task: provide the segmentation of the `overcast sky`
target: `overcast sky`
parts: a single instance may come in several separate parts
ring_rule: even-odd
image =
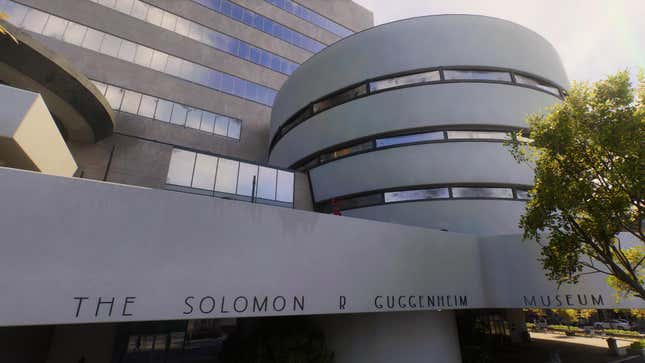
[[[629,68],[634,76],[637,72],[638,67],[645,67],[645,0],[353,0],[374,12],[375,24],[380,24],[396,20],[423,15],[454,13],[480,14],[497,17],[515,22],[531,29],[541,34],[553,44],[561,56],[570,80],[587,81],[595,81],[619,70]]]

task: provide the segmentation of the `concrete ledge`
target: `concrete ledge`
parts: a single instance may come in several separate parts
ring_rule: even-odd
[[[95,142],[108,136],[112,133],[114,126],[114,120],[113,113],[107,101],[90,81],[86,77],[76,70],[61,56],[51,51],[27,34],[6,22],[2,22],[18,40],[17,44],[8,37],[0,37],[0,81],[15,87],[40,93],[52,114],[58,122],[64,137],[74,141],[89,142]]]
[[[10,107],[0,107],[0,163],[15,168],[37,171],[60,176],[72,176],[78,168],[71,153],[61,135],[41,96],[35,93],[6,86],[0,85],[0,100]]]

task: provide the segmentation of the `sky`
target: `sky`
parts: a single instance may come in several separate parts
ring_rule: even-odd
[[[645,68],[645,0],[353,0],[373,12],[376,25],[411,17],[436,14],[475,14],[492,16],[512,21],[536,31],[550,41],[559,52],[570,80],[583,81],[596,81],[623,69],[629,68],[634,82],[639,68]]]

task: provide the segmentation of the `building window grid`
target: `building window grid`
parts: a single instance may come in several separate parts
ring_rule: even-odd
[[[408,87],[458,82],[491,83],[508,84],[528,87],[548,93],[560,98],[565,97],[565,91],[533,76],[524,75],[519,72],[510,70],[494,70],[478,67],[441,67],[435,70],[426,70],[413,73],[383,77],[379,79],[364,82],[337,91],[309,104],[295,114],[279,127],[272,140],[270,150],[276,145],[279,140],[295,127],[313,116],[334,107],[360,98],[387,91]],[[447,78],[446,72],[453,72]],[[524,81],[519,82],[520,76]],[[481,78],[475,78],[478,74]]]
[[[83,26],[80,30],[86,32],[80,45],[75,42],[69,43],[88,49],[149,68],[210,88],[268,106],[273,104],[277,91],[271,88],[249,81],[167,54],[91,28]],[[19,27],[27,29],[23,24],[25,18],[22,14],[28,15],[31,13],[44,15],[44,17],[35,17],[44,25],[50,17],[61,19],[67,23],[66,29],[70,29],[70,24],[81,25],[9,0],[4,3],[0,3],[0,11],[9,14],[9,22]],[[152,64],[148,65],[134,62],[137,58],[130,60],[117,57],[121,46],[125,42],[127,46],[134,44],[137,49],[142,48],[150,49],[153,53]],[[174,64],[178,62],[182,64],[181,71],[169,69],[167,64]],[[155,57],[161,59],[161,63],[155,63]],[[60,40],[68,42],[68,38],[64,36]],[[36,29],[41,28],[32,24],[31,28]],[[106,37],[110,42],[104,44]],[[118,42],[119,48],[115,48]]]
[[[98,0],[87,0],[150,23],[194,40],[213,48],[280,73],[290,75],[297,68],[299,64],[286,59],[273,53],[202,25],[139,0],[126,0],[132,4],[128,7],[120,6],[120,2],[108,3]],[[154,17],[148,18],[151,9],[161,14],[161,23],[153,21]]]
[[[308,22],[324,29],[340,37],[345,37],[354,33],[347,28],[310,9],[305,7],[290,0],[264,0],[267,2],[300,18]]]
[[[172,153],[166,184],[168,188],[179,187],[181,191],[195,191],[198,195],[207,193],[212,196],[259,202],[292,207],[294,200],[294,186],[295,178],[293,173],[273,168],[251,163],[175,148]],[[200,156],[215,158],[214,175],[212,185],[204,186],[195,185],[195,175],[198,171],[198,160]],[[242,164],[254,166],[255,171],[250,175],[256,179],[252,187],[249,195],[240,189],[240,172]],[[226,168],[221,164],[225,161],[235,165],[234,179],[222,180],[233,175],[219,174]],[[186,162],[188,155],[192,160],[190,172],[190,178],[182,172],[182,163]],[[269,176],[271,180],[262,177],[262,172]],[[287,176],[280,180],[280,175]]]
[[[201,109],[189,106],[130,90],[93,80],[92,81],[102,94],[107,97],[107,92],[111,90],[121,95],[116,106],[117,99],[113,98],[114,104],[108,99],[112,108],[118,111],[126,112],[149,118],[163,122],[207,132],[211,134],[228,137],[237,140],[241,139],[241,121],[227,116],[225,116]],[[215,129],[210,131],[202,128],[202,123],[205,117],[209,117],[214,116],[216,120],[224,120],[226,123],[226,132],[222,133],[217,133]],[[139,100],[136,106],[137,112],[124,109],[125,96],[129,94]],[[172,122],[172,117],[175,109],[181,107],[187,111],[182,123]],[[170,119],[161,116],[162,113],[157,113],[158,102],[162,102],[170,104]],[[187,122],[189,114],[194,111],[201,112],[200,121],[198,127],[194,127]],[[154,111],[144,110],[141,107],[145,100],[150,102],[150,98],[154,104]],[[231,124],[235,124],[235,129],[230,128]]]
[[[191,0],[201,5],[212,10],[246,25],[268,34],[276,38],[313,53],[317,53],[325,47],[324,44],[291,29],[268,18],[242,7],[227,0]]]
[[[422,187],[372,192],[350,197],[336,197],[331,200],[316,203],[318,210],[324,212],[332,212],[334,207],[341,210],[345,210],[375,206],[411,202],[442,200],[509,200],[528,201],[528,197],[529,187],[505,186],[490,186],[474,185],[470,186],[456,185],[440,185],[438,186]],[[522,193],[526,193],[527,197],[521,197]]]

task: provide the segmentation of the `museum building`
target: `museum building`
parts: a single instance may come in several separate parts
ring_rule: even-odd
[[[8,15],[6,26],[15,38],[0,36],[0,249],[0,360],[16,362],[216,362],[228,336],[252,329],[264,316],[303,316],[323,332],[336,362],[461,362],[460,329],[472,314],[494,334],[516,343],[525,332],[522,307],[610,308],[643,306],[630,298],[617,302],[601,277],[590,277],[576,285],[559,287],[546,279],[538,261],[537,245],[522,241],[518,223],[533,184],[532,170],[512,159],[508,144],[530,142],[522,136],[528,114],[543,112],[566,97],[569,82],[557,52],[546,39],[516,23],[484,16],[441,15],[413,18],[373,27],[372,12],[348,0],[0,0],[0,12]]]

